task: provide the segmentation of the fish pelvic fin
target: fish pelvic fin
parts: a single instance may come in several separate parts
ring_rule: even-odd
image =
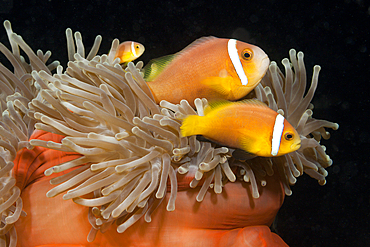
[[[181,134],[183,137],[190,136],[203,134],[201,132],[200,124],[199,124],[201,119],[200,119],[201,117],[197,115],[189,115],[184,119],[182,124],[180,128],[181,132]]]
[[[250,153],[244,150],[240,149],[235,149],[233,153],[232,154],[233,157],[238,160],[248,160],[252,159],[256,157],[256,155]]]

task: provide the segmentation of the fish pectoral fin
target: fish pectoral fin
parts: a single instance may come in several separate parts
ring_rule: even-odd
[[[245,150],[245,152],[255,155],[260,151],[260,148],[258,144],[260,142],[257,140],[258,139],[251,136],[247,136],[242,133],[241,132],[241,136],[239,139],[239,144],[242,150]]]
[[[256,155],[250,153],[244,150],[240,149],[235,149],[233,153],[232,154],[233,157],[238,160],[248,160],[252,159],[256,157]]]
[[[228,95],[232,92],[232,88],[231,86],[233,79],[231,76],[222,77],[218,77],[214,76],[216,77],[209,77],[203,80],[201,83],[205,85],[218,93],[222,95]]]

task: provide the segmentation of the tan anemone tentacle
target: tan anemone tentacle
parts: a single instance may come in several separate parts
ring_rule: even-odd
[[[9,21],[5,21],[4,24],[12,49],[8,50],[4,45],[0,43],[0,50],[10,62],[12,67],[13,72],[1,64],[0,67],[0,106],[1,110],[0,123],[0,211],[2,218],[0,225],[1,232],[0,237],[0,243],[7,243],[7,246],[16,246],[17,238],[17,234],[14,225],[17,220],[22,216],[26,216],[26,212],[22,211],[23,204],[20,196],[21,192],[16,185],[16,179],[12,175],[13,161],[17,152],[23,148],[32,148],[28,141],[35,128],[35,124],[37,121],[33,116],[33,110],[28,108],[28,104],[38,96],[39,89],[47,87],[44,80],[36,74],[42,70],[46,74],[51,75],[51,70],[59,65],[58,61],[53,62],[47,66],[46,63],[51,54],[50,52],[43,53],[39,50],[36,55],[29,46],[24,41],[21,37],[13,32]],[[30,62],[29,65],[20,54],[21,48],[28,57]]]

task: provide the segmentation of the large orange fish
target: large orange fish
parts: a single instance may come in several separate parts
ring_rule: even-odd
[[[243,97],[253,90],[265,74],[269,65],[269,59],[263,50],[256,46],[232,39],[226,39],[211,37],[204,37],[195,41],[180,52],[150,61],[144,68],[144,76],[152,92],[157,103],[164,100],[174,103],[179,103],[181,99],[186,99],[192,106],[195,98],[217,99],[237,100]]]
[[[301,140],[295,128],[281,115],[269,108],[263,103],[257,100],[247,100],[238,102],[217,102],[212,104],[205,111],[205,116],[190,115],[185,118],[181,127],[181,132],[182,136],[200,135],[227,146],[241,149],[251,154],[265,157],[280,156],[298,150],[301,145]]]

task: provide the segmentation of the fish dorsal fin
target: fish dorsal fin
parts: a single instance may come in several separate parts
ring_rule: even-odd
[[[148,64],[144,67],[144,79],[148,82],[155,80],[160,73],[165,69],[167,65],[171,63],[174,59],[175,58],[186,54],[192,50],[197,48],[202,45],[203,45],[208,42],[213,41],[218,38],[211,36],[207,37],[203,37],[198,39],[194,41],[182,50],[174,54],[168,55],[154,59],[150,60]]]
[[[197,39],[191,43],[182,50],[175,55],[180,56],[185,54],[189,52],[194,49],[196,49],[200,46],[212,41],[214,41],[219,38],[213,36],[209,36],[207,37],[202,37],[198,39]]]
[[[234,103],[236,102],[233,102],[225,100],[213,100],[209,102],[208,103],[208,107],[206,107],[204,111],[204,115],[206,115],[212,111],[213,111],[218,108],[223,107]]]
[[[207,106],[204,110],[204,115],[206,115],[212,111],[220,107],[223,107],[232,104],[249,104],[247,105],[263,108],[268,108],[270,109],[266,104],[262,102],[257,99],[244,99],[246,100],[236,101],[218,100],[214,100],[210,102],[208,102],[208,108]]]
[[[234,102],[225,100],[221,100],[221,99],[219,100],[215,100],[208,102],[208,103],[212,110],[213,109],[214,109],[224,106],[235,103],[237,102]]]
[[[150,60],[148,64],[144,67],[144,79],[149,82],[154,80],[164,69],[176,56],[178,54],[170,54],[172,55],[168,55],[154,59]]]
[[[267,107],[268,108],[269,108],[266,104],[256,99],[247,99],[239,101],[236,103],[247,104],[263,108]]]
[[[204,110],[204,115],[206,115],[212,111],[220,107],[223,107],[232,104],[247,104],[251,106],[254,106],[264,108],[269,108],[266,104],[256,99],[248,99],[239,101],[234,102],[225,100],[216,100],[209,102],[208,103],[209,106]]]

